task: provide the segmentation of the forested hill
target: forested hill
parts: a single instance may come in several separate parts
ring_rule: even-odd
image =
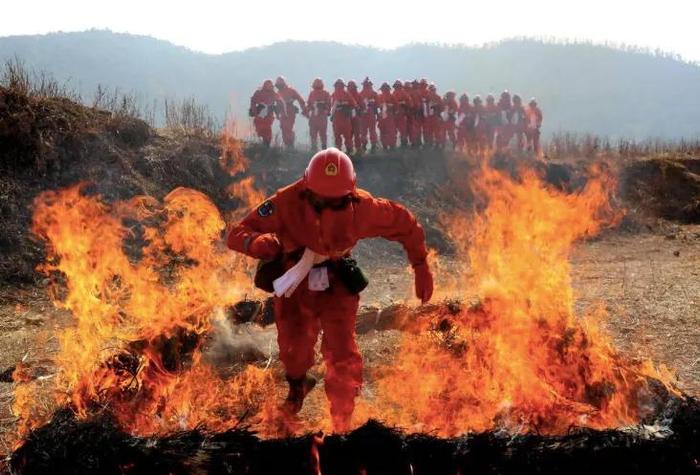
[[[648,137],[679,138],[700,136],[700,66],[686,63],[670,57],[584,44],[556,44],[527,40],[512,40],[485,47],[464,47],[432,45],[411,45],[391,50],[324,42],[288,42],[218,55],[194,52],[161,40],[100,30],[0,38],[0,61],[18,57],[29,67],[50,72],[61,81],[68,80],[81,94],[85,102],[90,102],[98,84],[136,92],[148,103],[166,97],[195,97],[221,119],[232,103],[235,113],[243,116],[249,95],[263,79],[283,74],[306,96],[312,78],[319,75],[329,84],[337,77],[360,80],[368,74],[377,86],[384,80],[424,77],[436,82],[441,93],[448,89],[482,95],[507,88],[528,98],[536,95],[545,113],[544,132],[571,131],[640,139]]]

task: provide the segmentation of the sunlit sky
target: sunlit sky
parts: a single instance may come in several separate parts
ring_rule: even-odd
[[[373,0],[332,1],[292,0],[285,1],[259,0],[227,0],[166,1],[130,0],[108,1],[92,0],[3,0],[0,36],[47,33],[57,31],[78,31],[95,28],[153,36],[195,50],[210,53],[221,53],[288,40],[328,40],[390,48],[413,42],[430,42],[475,45],[517,36],[541,37],[631,44],[676,53],[690,61],[700,61],[700,0],[520,0],[458,1],[437,0],[421,1]]]

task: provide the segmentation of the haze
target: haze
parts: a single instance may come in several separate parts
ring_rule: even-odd
[[[700,11],[700,2],[687,0],[643,1],[577,0],[573,1],[551,0],[492,0],[488,2],[452,2],[445,0],[433,0],[419,4],[407,1],[378,1],[325,2],[306,0],[279,2],[201,0],[193,2],[126,0],[109,3],[84,0],[50,1],[26,0],[22,2],[5,2],[0,36],[39,34],[57,31],[78,31],[95,28],[153,36],[191,49],[208,53],[222,53],[288,40],[326,40],[388,48],[416,42],[476,45],[518,36],[539,37],[633,45],[675,53],[690,61],[700,61],[700,34],[696,24]]]

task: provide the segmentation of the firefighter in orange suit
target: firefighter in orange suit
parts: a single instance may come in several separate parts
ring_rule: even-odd
[[[287,84],[286,80],[283,76],[279,76],[275,82],[280,97],[283,104],[283,108],[280,114],[280,127],[284,144],[289,148],[294,147],[295,140],[294,127],[296,116],[299,112],[305,113],[306,107],[305,102],[297,90]],[[294,103],[298,103],[298,106]]]
[[[346,89],[345,82],[341,79],[337,79],[334,84],[334,91],[331,96],[331,120],[333,123],[333,129],[336,148],[342,149],[344,144],[347,152],[353,154],[353,145],[352,120],[356,113],[357,104],[354,98]]]
[[[377,134],[377,93],[373,88],[373,83],[367,76],[363,81],[363,86],[360,92],[360,98],[361,104],[360,109],[361,113],[360,118],[361,144],[364,151],[370,143],[372,152],[377,150],[378,137]]]
[[[307,100],[307,109],[305,114],[308,118],[311,144],[313,151],[317,150],[319,139],[321,143],[321,147],[325,149],[327,146],[327,134],[328,116],[330,115],[331,97],[330,93],[325,90],[323,81],[317,77],[312,83],[312,89]]]
[[[256,133],[261,139],[266,146],[270,146],[272,139],[272,125],[276,116],[278,117],[283,107],[280,96],[275,92],[272,80],[264,80],[262,87],[256,90],[250,101],[249,116],[253,117],[253,121]]]
[[[228,247],[258,259],[281,261],[283,275],[275,280],[274,312],[281,360],[284,365],[289,386],[289,393],[283,407],[290,414],[298,413],[308,392],[315,386],[315,380],[306,374],[314,363],[314,346],[322,329],[321,349],[326,366],[325,387],[335,431],[341,432],[349,428],[354,402],[362,383],[362,360],[354,337],[355,321],[359,300],[358,288],[348,276],[347,263],[352,249],[361,238],[381,237],[401,243],[415,272],[415,289],[417,297],[423,302],[430,300],[433,289],[433,279],[426,259],[427,253],[423,229],[414,216],[404,207],[392,201],[377,198],[355,186],[356,178],[352,163],[346,154],[333,147],[316,153],[310,161],[303,178],[278,191],[240,222],[230,229],[227,240]]]

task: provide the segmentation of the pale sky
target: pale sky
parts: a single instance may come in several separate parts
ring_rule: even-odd
[[[2,0],[2,16],[0,20],[0,36],[44,33],[56,31],[78,31],[95,28],[153,36],[199,51],[216,54],[287,40],[328,40],[390,48],[413,42],[457,43],[475,45],[517,36],[546,37],[631,44],[676,53],[688,60],[700,62],[700,0],[482,0],[478,1],[416,0],[335,0],[322,2],[309,0],[235,0],[221,1],[207,0],[175,1],[121,0],[108,2],[97,0]]]

